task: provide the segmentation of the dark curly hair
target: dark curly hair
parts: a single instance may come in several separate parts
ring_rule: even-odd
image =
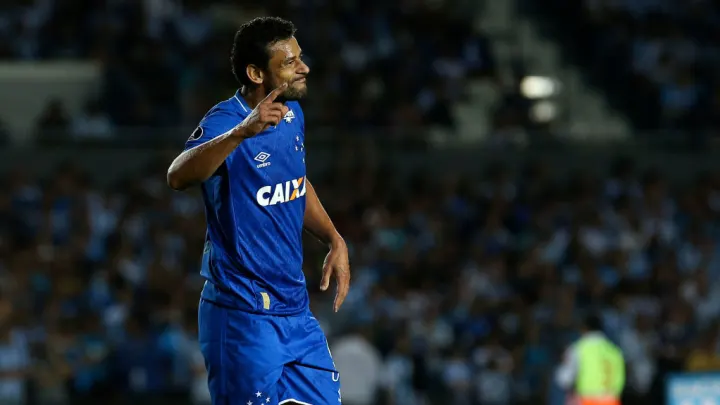
[[[254,85],[246,74],[246,66],[254,65],[262,69],[267,69],[270,57],[269,48],[276,42],[289,39],[295,35],[296,29],[293,23],[278,17],[258,17],[242,25],[235,35],[231,53],[232,72],[238,82],[245,87]]]

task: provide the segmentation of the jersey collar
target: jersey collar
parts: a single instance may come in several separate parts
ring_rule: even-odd
[[[240,89],[238,89],[233,97],[237,103],[239,103],[240,107],[245,113],[249,113],[252,110],[244,99],[242,95],[241,94]]]
[[[252,110],[241,94],[240,90],[237,90],[235,95],[234,96],[235,101],[239,104],[240,108],[245,114],[249,114]],[[277,130],[277,126],[270,126],[270,127],[266,129],[263,133],[276,131]]]

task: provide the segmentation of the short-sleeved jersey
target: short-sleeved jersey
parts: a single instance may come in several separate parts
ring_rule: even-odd
[[[304,116],[298,102],[287,102],[288,112],[278,125],[242,142],[228,157],[215,173],[201,185],[205,205],[207,232],[200,274],[207,280],[202,293],[203,298],[218,304],[251,312],[278,315],[297,314],[307,309],[309,300],[302,268],[302,232],[306,201],[306,176],[304,134]],[[205,116],[186,144],[186,151],[227,132],[244,120],[252,110],[238,91],[235,96],[214,106]]]

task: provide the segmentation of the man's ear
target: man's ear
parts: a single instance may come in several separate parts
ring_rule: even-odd
[[[263,70],[254,65],[248,65],[246,68],[246,74],[250,80],[254,83],[258,85],[262,84],[262,83],[264,79],[264,74]]]

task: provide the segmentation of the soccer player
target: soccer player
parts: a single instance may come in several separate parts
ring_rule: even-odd
[[[200,183],[206,209],[207,229],[201,272],[206,280],[199,305],[199,339],[208,372],[213,405],[338,404],[340,400],[339,376],[333,362],[325,336],[309,309],[309,299],[302,267],[302,234],[303,228],[329,247],[324,265],[320,290],[326,290],[333,275],[337,281],[334,311],[339,309],[348,292],[350,276],[347,247],[322,206],[306,175],[304,138],[305,126],[303,111],[297,101],[306,94],[309,68],[303,61],[293,24],[280,18],[264,17],[245,23],[235,35],[231,58],[233,72],[241,87],[235,95],[213,107],[202,120],[186,144],[184,152],[175,159],[168,171],[168,183],[173,189],[180,190]]]

